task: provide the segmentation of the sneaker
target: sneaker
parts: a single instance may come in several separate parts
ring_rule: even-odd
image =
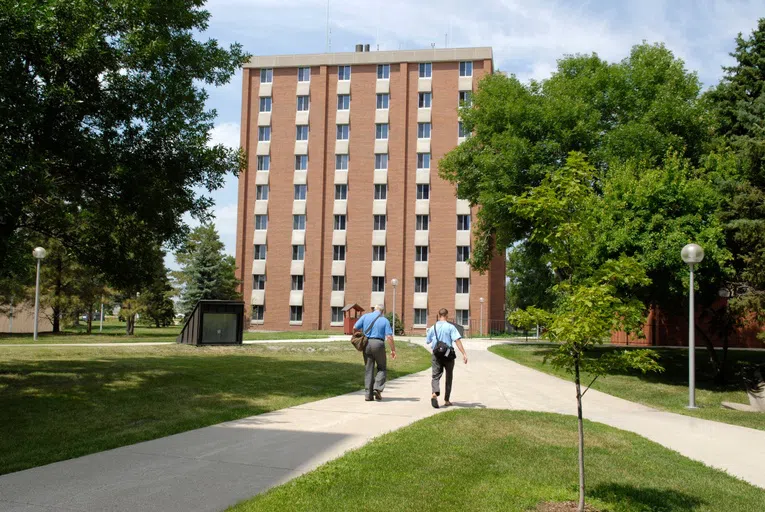
[[[374,400],[373,398],[369,397],[365,397],[365,401],[369,402]]]
[[[375,390],[374,391],[374,399],[378,401],[380,401],[382,400],[381,391]]]
[[[433,408],[437,409],[439,408],[438,399],[434,397],[432,398],[431,399],[431,404]]]

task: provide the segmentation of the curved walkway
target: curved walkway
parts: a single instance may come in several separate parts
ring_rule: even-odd
[[[53,464],[0,477],[0,511],[217,511],[293,478],[368,442],[372,438],[444,410],[429,407],[429,370],[389,382],[382,402],[364,402],[362,392],[357,392]],[[640,434],[686,456],[725,471],[760,487],[765,487],[765,475],[760,464],[765,458],[765,432],[664,412],[591,390],[585,398],[584,410],[586,418]],[[455,375],[453,398],[457,407],[485,407],[575,414],[574,388],[571,383],[506,360],[485,350],[492,342],[468,341],[466,346],[470,360],[467,366],[458,363]]]

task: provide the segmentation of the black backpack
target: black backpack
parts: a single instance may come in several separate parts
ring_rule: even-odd
[[[456,357],[453,348],[448,345],[444,342],[439,340],[438,334],[435,323],[433,327],[436,339],[436,344],[433,349],[433,353],[437,358],[442,359],[452,359]]]

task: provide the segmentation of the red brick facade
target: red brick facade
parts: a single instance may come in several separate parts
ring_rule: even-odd
[[[374,52],[363,54],[330,54],[326,64],[312,65],[323,56],[307,56],[305,66],[310,67],[310,95],[304,274],[301,324],[290,322],[293,202],[293,179],[295,175],[297,70],[302,56],[289,56],[291,65],[272,65],[270,139],[268,184],[266,282],[263,297],[263,321],[256,326],[266,329],[330,329],[331,314],[334,206],[335,202],[335,150],[338,80],[338,65],[346,55],[351,66],[350,93],[350,120],[344,303],[357,303],[368,309],[372,290],[373,204],[375,176],[375,127],[378,62],[390,64],[388,123],[387,215],[385,273],[385,309],[391,310],[393,299],[392,279],[397,277],[396,309],[408,332],[414,330],[414,277],[419,61],[380,61],[406,52]],[[458,144],[459,60],[448,60],[435,49],[432,61],[431,153],[430,176],[427,322],[431,325],[439,308],[446,307],[454,316],[456,283],[457,203],[454,186],[438,177],[437,161]],[[236,260],[246,304],[252,301],[254,228],[260,88],[260,58],[256,58],[243,74],[241,141],[248,158],[247,169],[240,175]],[[505,257],[497,255],[486,274],[470,273],[469,307],[472,320],[479,318],[479,298],[484,297],[484,323],[504,318]],[[472,61],[473,89],[483,74],[492,72],[491,57]]]

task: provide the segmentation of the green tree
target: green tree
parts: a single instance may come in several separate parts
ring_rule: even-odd
[[[471,265],[478,270],[486,270],[496,247],[503,249],[526,239],[529,223],[513,215],[507,208],[507,198],[519,196],[542,181],[551,171],[563,167],[571,150],[585,153],[596,170],[594,178],[596,188],[615,164],[633,160],[645,161],[652,165],[660,165],[668,154],[676,154],[697,164],[709,139],[709,117],[699,97],[701,86],[696,75],[687,71],[683,63],[662,45],[643,44],[633,47],[629,57],[613,65],[593,55],[575,55],[559,60],[556,73],[548,80],[523,84],[514,76],[490,75],[481,81],[473,98],[472,107],[460,110],[465,129],[474,134],[439,161],[440,176],[456,184],[458,196],[480,206],[477,221],[473,227],[475,245],[471,257]]]
[[[199,300],[206,299],[214,299],[221,300],[242,298],[237,289],[240,282],[236,279],[235,272],[236,266],[234,257],[224,254],[224,247],[213,224],[203,224],[195,229],[183,249],[176,254],[176,258],[182,269],[174,274],[182,287],[180,307],[184,315],[188,315]]]
[[[597,171],[581,153],[571,153],[561,168],[552,170],[538,186],[517,197],[507,198],[511,212],[529,225],[528,241],[546,247],[547,262],[561,281],[556,287],[557,301],[547,325],[547,336],[561,344],[550,362],[574,375],[578,415],[579,455],[579,512],[585,511],[584,433],[582,399],[589,386],[582,392],[581,373],[585,371],[597,376],[628,368],[650,371],[660,369],[654,352],[646,351],[628,351],[591,361],[584,356],[617,329],[637,334],[645,317],[645,306],[637,296],[640,290],[651,284],[642,264],[633,257],[624,256],[599,262],[593,249],[599,229],[598,223],[605,202],[593,187]],[[529,323],[536,311],[514,312],[510,317]]]
[[[142,292],[139,298],[141,316],[158,328],[173,325],[175,316],[175,305],[172,298],[175,294],[175,291],[171,284],[167,275],[157,277],[159,278]]]
[[[733,263],[735,274],[725,286],[730,296],[731,317],[738,318],[754,313],[760,322],[765,321],[765,18],[761,18],[755,29],[747,39],[738,34],[735,51],[730,54],[735,60],[734,66],[724,67],[725,75],[720,84],[708,92],[708,98],[717,115],[717,130],[719,153],[710,158],[715,162],[723,162],[735,166],[738,172],[721,184],[729,199],[722,214],[729,248],[735,256]],[[734,155],[726,153],[729,148]]]
[[[248,57],[237,43],[223,49],[215,40],[198,40],[209,24],[210,13],[202,9],[204,0],[121,0],[116,2],[0,0],[0,169],[0,277],[4,277],[18,256],[15,252],[31,234],[57,239],[81,261],[105,274],[118,288],[131,287],[135,281],[150,282],[154,246],[180,243],[187,233],[183,214],[205,219],[212,200],[197,193],[199,189],[210,191],[221,187],[227,174],[241,169],[241,155],[220,145],[208,146],[216,111],[205,109],[206,87],[225,84]]]
[[[551,269],[545,262],[544,248],[527,242],[522,242],[513,246],[508,252],[506,265],[508,281],[506,290],[506,302],[508,311],[527,308],[533,306],[546,310],[551,309],[554,303],[554,295],[553,288],[555,284],[555,277]]]

